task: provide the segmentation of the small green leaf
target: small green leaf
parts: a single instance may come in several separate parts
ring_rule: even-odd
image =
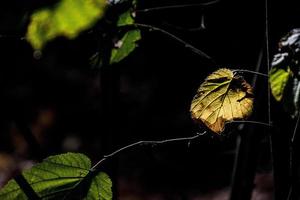
[[[141,35],[140,30],[136,29],[126,32],[125,35],[120,39],[122,40],[117,41],[114,48],[112,50],[110,62],[111,64],[120,62],[122,60],[128,56],[136,47],[138,45],[135,43],[141,39]]]
[[[134,20],[131,14],[131,11],[129,10],[125,12],[120,15],[118,19],[117,24],[118,27],[123,26],[130,25],[134,24]]]
[[[47,42],[59,36],[63,36],[69,39],[72,39],[78,36],[82,31],[86,30],[91,27],[104,15],[105,9],[107,4],[105,0],[62,0],[52,8],[46,8],[39,10],[35,12],[31,15],[31,21],[28,28],[26,36],[27,41],[31,44],[34,49],[42,49]]]
[[[91,163],[88,157],[82,154],[76,153],[68,153],[60,155],[52,156],[47,158],[42,162],[23,172],[24,177],[40,198],[45,199],[60,199],[66,195],[70,191],[81,181],[87,176],[91,167]],[[108,176],[101,171],[97,176],[92,179],[92,183],[89,190],[86,198],[87,200],[91,199],[110,200],[112,199],[112,195],[111,188],[112,184]],[[11,200],[24,200],[28,199],[25,194],[16,182],[15,180],[10,180],[6,186],[0,191],[0,199]],[[102,197],[100,198],[91,198],[97,195]]]
[[[277,101],[281,101],[288,82],[292,75],[292,74],[289,67],[286,68],[288,69],[283,69],[278,67],[274,67],[270,70],[269,79],[270,84],[271,88],[271,91],[274,97]]]

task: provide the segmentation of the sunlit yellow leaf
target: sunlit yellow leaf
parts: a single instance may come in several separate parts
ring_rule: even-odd
[[[35,49],[42,49],[45,44],[49,41],[59,36],[63,36],[69,39],[73,39],[81,32],[88,29],[92,26],[104,15],[106,4],[106,0],[61,0],[61,1],[54,6],[55,7],[41,9],[35,12],[31,15],[31,21],[28,27],[26,38],[33,47]]]
[[[231,121],[240,119],[241,120],[245,119],[251,114],[253,106],[253,92],[251,87],[242,77],[238,75],[234,75],[232,71],[228,69],[220,69],[210,74],[206,79],[201,85],[198,90],[191,104],[190,110],[192,117],[195,121],[205,125],[212,131],[218,134],[222,133],[224,129],[226,123]]]

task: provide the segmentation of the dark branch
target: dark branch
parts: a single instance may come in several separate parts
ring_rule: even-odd
[[[205,58],[210,61],[214,64],[216,64],[216,62],[209,56],[205,53],[199,49],[195,47],[187,42],[183,40],[171,33],[165,30],[151,25],[145,24],[135,23],[134,26],[148,29],[149,30],[159,31],[160,32],[166,35],[175,40],[184,45],[184,47],[188,48],[189,49],[200,56]]]
[[[166,6],[155,7],[151,8],[136,10],[136,12],[140,13],[144,13],[154,11],[166,10],[175,9],[189,8],[202,7],[209,6],[217,3],[221,0],[216,0],[212,1],[204,3],[187,4],[176,5]]]
[[[263,76],[265,77],[269,77],[268,74],[266,74],[255,71],[242,69],[234,69],[231,71],[236,72],[243,72],[250,73]]]
[[[156,145],[169,143],[173,142],[184,141],[191,141],[198,138],[206,133],[206,131],[202,132],[204,133],[198,133],[194,136],[189,137],[177,138],[163,140],[155,141],[140,141],[130,144],[115,151],[107,155],[104,155],[102,159],[95,164],[91,169],[91,171],[93,171],[97,170],[102,163],[106,160],[113,157],[118,154],[124,151],[137,146],[144,145]]]
[[[234,121],[226,123],[226,124],[237,123],[245,123],[254,124],[270,127],[272,127],[272,125],[267,123],[256,121],[246,121],[242,120],[240,121]]]

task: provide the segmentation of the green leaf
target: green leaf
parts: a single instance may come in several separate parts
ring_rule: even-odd
[[[23,172],[24,177],[40,198],[47,199],[57,199],[61,198],[70,191],[87,176],[91,167],[91,163],[88,157],[82,154],[76,153],[67,153],[62,155],[51,156],[47,158],[42,162]],[[97,176],[92,179],[92,182],[86,198],[87,200],[91,199],[110,200],[112,199],[112,195],[111,188],[112,184],[108,176],[101,171]],[[25,194],[16,182],[15,180],[10,180],[6,186],[0,191],[0,199],[10,200],[23,200],[28,199]]]
[[[112,190],[111,192],[112,183],[109,177],[106,173],[100,172],[97,176],[93,178],[91,185],[86,198],[84,199],[87,200],[95,200],[93,199],[102,200],[108,200],[112,199]]]
[[[123,26],[130,25],[134,24],[134,20],[131,14],[131,11],[129,10],[125,12],[120,15],[118,19],[117,24],[118,27]]]
[[[299,52],[300,44],[300,29],[292,29],[288,34],[281,38],[278,44],[278,52],[274,56],[272,62],[272,67],[269,76],[269,80],[271,88],[272,93],[275,99],[281,103],[286,111],[289,113],[292,118],[296,117],[300,110],[300,104],[299,106],[300,98],[300,56]]]
[[[34,49],[42,49],[47,42],[59,36],[63,36],[69,39],[72,39],[76,37],[83,31],[88,29],[94,25],[104,14],[106,6],[106,0],[62,0],[52,8],[46,8],[39,10],[35,12],[31,15],[31,21],[28,27],[26,37],[27,41],[31,44]]]
[[[197,93],[192,101],[190,111],[193,119],[197,122],[205,125],[212,131],[220,135],[223,131],[226,123],[239,119],[245,119],[250,116],[252,112],[253,104],[253,93],[252,88],[240,75],[234,74],[231,70],[223,68],[216,71],[211,74],[206,79],[200,86]]]
[[[277,101],[281,101],[283,97],[284,92],[286,89],[287,84],[292,75],[292,74],[289,67],[285,68],[287,69],[279,68],[277,65],[270,70],[269,79],[272,94]]]
[[[117,63],[124,59],[125,58],[135,49],[137,45],[136,42],[140,40],[141,39],[141,35],[140,30],[136,29],[126,32],[125,34],[120,40],[115,43],[115,47],[112,50],[110,62],[112,64]]]

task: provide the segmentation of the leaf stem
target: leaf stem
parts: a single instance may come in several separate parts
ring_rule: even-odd
[[[134,26],[149,29],[147,30],[152,30],[160,32],[166,35],[175,40],[184,45],[184,47],[188,48],[189,49],[200,56],[205,58],[210,61],[214,64],[216,64],[216,62],[209,56],[205,53],[199,49],[197,48],[185,41],[173,34],[165,30],[151,25],[138,23],[135,23]]]
[[[213,0],[215,1],[211,1],[203,3],[186,4],[174,5],[168,6],[164,6],[148,8],[144,9],[136,10],[137,13],[145,13],[153,11],[167,10],[174,9],[191,8],[198,7],[200,7],[209,6],[217,3],[221,0]]]
[[[97,170],[102,163],[106,160],[126,150],[137,146],[144,145],[156,145],[169,143],[181,141],[190,141],[194,140],[203,135],[206,134],[206,131],[205,131],[201,133],[197,133],[196,135],[189,137],[175,138],[163,140],[154,141],[152,140],[147,141],[147,140],[140,141],[130,144],[119,149],[109,154],[103,156],[103,158],[96,163],[90,170],[93,171]]]

